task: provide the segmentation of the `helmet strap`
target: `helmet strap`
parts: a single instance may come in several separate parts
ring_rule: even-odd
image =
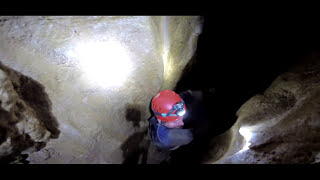
[[[165,121],[161,121],[160,119],[160,124],[163,125],[167,123]]]
[[[172,114],[173,111],[178,110],[180,110],[176,108],[177,105],[181,103],[183,109],[183,105],[185,104],[182,98],[181,102],[178,103],[173,106],[171,110],[167,113],[160,113],[156,111],[151,107],[152,111],[156,114],[163,117],[172,116],[179,116],[175,114]]]
[[[166,122],[161,120],[157,119],[158,125],[162,125],[166,124]]]

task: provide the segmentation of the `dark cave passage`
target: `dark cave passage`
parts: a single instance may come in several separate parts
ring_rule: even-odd
[[[266,18],[258,17],[240,17],[224,18],[204,16],[204,22],[203,31],[198,40],[198,45],[196,54],[186,67],[185,70],[176,86],[175,91],[180,92],[188,89],[207,91],[208,88],[215,88],[215,92],[213,96],[205,96],[205,109],[207,110],[210,121],[209,133],[204,137],[200,138],[189,145],[182,147],[172,153],[172,163],[200,163],[207,150],[208,142],[214,137],[228,130],[237,121],[236,112],[241,106],[254,95],[263,93],[279,75],[287,71],[287,69],[314,51],[318,51],[317,43],[319,39],[315,29],[306,21],[299,22],[292,19],[284,19],[273,17]]]

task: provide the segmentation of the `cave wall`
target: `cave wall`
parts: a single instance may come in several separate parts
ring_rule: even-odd
[[[24,77],[39,85],[45,97],[44,103],[49,105],[43,110],[51,116],[42,116],[36,113],[36,120],[55,124],[54,129],[41,124],[29,131],[39,137],[39,142],[46,142],[39,148],[31,148],[23,153],[28,155],[27,160],[31,163],[111,163],[136,162],[142,158],[142,162],[157,163],[164,158],[157,153],[149,139],[147,128],[147,119],[150,115],[149,108],[149,103],[153,95],[163,89],[173,89],[184,67],[195,52],[198,36],[201,32],[202,22],[200,16],[158,16],[154,17],[136,16],[40,16],[1,16],[0,21],[0,48],[1,76],[4,80],[0,87],[6,92],[12,92],[19,95],[19,90],[13,91],[12,87],[15,83],[8,72],[15,72],[16,76]],[[31,103],[37,99],[38,91],[30,90],[20,96],[13,101],[12,107],[18,107],[17,102],[22,101],[30,111],[37,111],[42,103]],[[101,65],[97,67],[101,72],[98,79],[102,79],[102,83],[88,77],[86,71],[92,64],[96,63],[96,55],[99,54],[107,57],[108,65]],[[1,156],[7,156],[11,154],[19,154],[28,147],[17,150],[13,150],[8,142],[11,136],[2,137],[0,148]],[[105,48],[105,52],[100,52],[96,50],[90,54],[85,54],[88,61],[85,67],[79,54],[91,48],[99,48],[99,42]],[[128,61],[116,64],[120,59],[108,56],[111,54],[125,54]],[[6,125],[0,128],[18,128],[20,123],[11,123],[10,127]],[[106,85],[121,76],[122,83]],[[2,109],[5,116],[16,111],[8,109]],[[111,50],[115,46],[120,46],[121,51]],[[115,74],[123,69],[127,70],[122,74]],[[75,48],[83,46],[80,51]],[[114,72],[114,74],[103,74],[108,72]],[[19,135],[26,136],[21,131]],[[27,122],[32,121],[26,117]],[[50,133],[55,135],[50,138]],[[35,98],[30,100],[29,96]],[[25,143],[22,139],[20,143]],[[29,147],[37,146],[33,144]],[[108,42],[112,42],[111,46]]]
[[[230,164],[294,164],[319,163],[320,142],[319,140],[320,120],[319,111],[320,103],[320,55],[317,51],[308,56],[304,57],[301,61],[275,79],[269,87],[262,94],[258,94],[254,96],[241,106],[237,112],[238,119],[231,129],[216,137],[212,140],[209,148],[209,152],[203,160],[203,163]]]

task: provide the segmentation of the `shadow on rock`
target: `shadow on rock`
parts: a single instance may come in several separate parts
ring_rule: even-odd
[[[140,127],[139,122],[140,124],[141,118],[141,112],[140,109],[142,108],[136,105],[132,105],[128,104],[130,105],[126,105],[126,119],[127,121],[132,122],[134,127]]]
[[[125,164],[139,164],[139,160],[141,159],[140,164],[146,164],[148,155],[148,151],[150,144],[150,140],[147,139],[148,131],[148,127],[144,127],[139,130],[141,131],[136,132],[130,136],[128,138],[121,146],[121,150],[123,151],[123,157],[124,159],[122,163]],[[133,122],[133,127],[140,127],[139,123],[141,120],[141,113],[140,108],[135,105],[127,105],[126,108],[126,119],[131,122]]]
[[[140,132],[137,132],[131,135],[121,146],[121,148],[123,152],[123,157],[124,159],[122,163],[125,164],[142,164],[146,164],[148,155],[148,151],[150,144],[150,140],[148,140],[145,138],[148,134],[148,129],[146,129]],[[141,159],[140,163],[139,162],[140,158]]]

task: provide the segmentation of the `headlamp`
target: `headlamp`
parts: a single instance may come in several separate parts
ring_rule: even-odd
[[[173,106],[171,110],[167,113],[159,113],[152,109],[154,113],[163,117],[172,116],[183,116],[185,113],[184,105],[184,101],[182,100],[183,101],[179,102]],[[174,111],[176,110],[176,111],[173,115],[172,112]]]
[[[179,110],[175,113],[179,116],[183,116],[185,113],[184,107],[182,110]]]

